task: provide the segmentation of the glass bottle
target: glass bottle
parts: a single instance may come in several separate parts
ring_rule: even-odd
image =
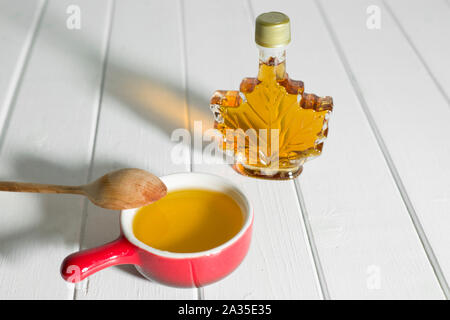
[[[209,104],[215,118],[215,127],[220,133],[222,149],[233,156],[235,170],[243,175],[271,179],[292,179],[300,174],[306,161],[321,154],[324,142],[328,133],[328,121],[333,105],[332,97],[319,97],[313,94],[304,93],[303,82],[290,79],[286,71],[286,47],[290,41],[290,20],[285,14],[278,12],[270,12],[259,15],[256,20],[255,31],[255,41],[259,50],[259,71],[256,78],[243,78],[239,91],[219,90],[214,93]]]

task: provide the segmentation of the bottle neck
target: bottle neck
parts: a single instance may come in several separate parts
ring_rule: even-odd
[[[263,47],[258,45],[259,53],[259,67],[258,78],[261,82],[266,77],[269,70],[276,78],[276,80],[283,80],[286,76],[286,61],[286,47],[274,48],[269,48]]]

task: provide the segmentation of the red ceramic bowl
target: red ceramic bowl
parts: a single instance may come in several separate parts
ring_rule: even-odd
[[[123,210],[120,217],[121,229],[121,234],[118,239],[102,246],[74,253],[65,258],[61,267],[61,274],[64,279],[73,283],[78,282],[93,274],[107,267],[122,264],[134,264],[138,271],[149,279],[167,285],[179,287],[200,287],[219,280],[232,272],[243,260],[249,248],[253,222],[253,210],[246,196],[235,186],[223,178],[214,175],[195,173],[182,173],[165,176],[160,179],[166,184],[169,191],[191,188],[212,190],[225,193],[233,198],[240,206],[244,215],[244,223],[242,228],[232,239],[217,247],[206,251],[190,253],[176,253],[158,250],[147,245],[140,241],[134,236],[132,226],[133,219],[138,209]]]

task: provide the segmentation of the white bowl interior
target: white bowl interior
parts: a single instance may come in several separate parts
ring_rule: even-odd
[[[234,199],[239,206],[244,216],[244,223],[241,229],[233,238],[221,245],[212,249],[206,251],[189,253],[177,253],[159,250],[151,247],[142,242],[135,237],[132,226],[134,217],[139,208],[124,210],[121,213],[121,225],[124,236],[132,243],[138,247],[157,255],[173,258],[185,258],[203,256],[217,253],[230,245],[240,238],[249,227],[253,218],[253,210],[246,196],[233,184],[226,179],[215,175],[199,173],[179,173],[165,176],[160,178],[168,188],[168,192],[183,189],[202,189],[225,193]]]

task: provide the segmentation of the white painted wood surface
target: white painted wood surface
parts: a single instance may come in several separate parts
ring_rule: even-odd
[[[393,1],[384,1],[383,3],[388,12],[388,17],[392,18],[400,29],[406,39],[427,72],[429,76],[446,100],[450,105],[450,58],[450,20],[449,18],[450,4],[448,0],[431,2],[418,0],[395,0]]]
[[[173,289],[146,281],[130,266],[113,267],[98,273],[76,287],[68,285],[59,277],[59,266],[66,254],[112,240],[119,235],[118,213],[100,209],[75,196],[62,196],[1,193],[0,238],[0,299],[27,298],[88,299],[323,299],[447,298],[450,273],[449,209],[450,203],[450,150],[448,141],[449,101],[450,6],[443,1],[296,1],[184,0],[156,1],[133,0],[9,1],[0,1],[0,178],[64,184],[81,184],[119,167],[139,167],[161,175],[192,170],[223,175],[241,186],[255,207],[254,237],[248,256],[237,270],[221,282],[199,289]],[[253,42],[254,19],[259,13],[271,10],[283,11],[291,17],[293,42],[287,53],[287,66],[290,77],[304,81],[307,92],[334,96],[335,109],[330,122],[330,134],[321,157],[305,165],[304,173],[295,181],[278,182],[255,180],[237,175],[228,165],[193,162],[201,149],[189,150],[177,164],[169,157],[176,143],[169,138],[176,128],[194,129],[195,120],[201,120],[204,130],[213,125],[208,107],[210,94],[217,89],[236,89],[243,77],[257,75],[257,52]],[[78,5],[81,10],[81,30],[66,29],[67,6]],[[381,11],[381,30],[368,30],[366,24],[368,5],[377,5]]]
[[[355,89],[360,95],[360,101],[374,132],[413,222],[442,287],[448,297],[450,290],[444,276],[449,277],[450,267],[450,257],[448,233],[450,226],[450,217],[448,213],[450,209],[450,169],[447,162],[450,157],[448,122],[450,115],[450,107],[430,76],[423,64],[381,2],[360,1],[357,5],[350,1],[343,2],[348,11],[344,15],[335,3],[324,1],[323,5],[343,54],[347,57],[347,69],[354,77]],[[377,4],[384,13],[382,17],[383,26],[377,32],[357,27],[360,22],[356,17],[359,12],[372,4]]]
[[[2,179],[15,179],[23,181],[38,181],[44,183],[69,184],[86,184],[92,148],[92,142],[95,126],[94,117],[99,95],[103,52],[102,48],[105,2],[75,1],[51,1],[43,10],[42,20],[34,25],[38,28],[21,81],[17,82],[17,96],[9,110],[10,115],[5,123],[0,154]],[[66,255],[78,249],[82,214],[84,201],[81,197],[27,194],[1,193],[0,254],[0,290],[2,298],[53,298],[64,299],[73,297],[73,289],[58,278],[60,264]],[[65,27],[66,9],[69,4],[77,4],[85,7],[84,28],[74,33]],[[90,43],[90,54],[88,60],[78,43]],[[12,17],[11,24],[20,23]]]

